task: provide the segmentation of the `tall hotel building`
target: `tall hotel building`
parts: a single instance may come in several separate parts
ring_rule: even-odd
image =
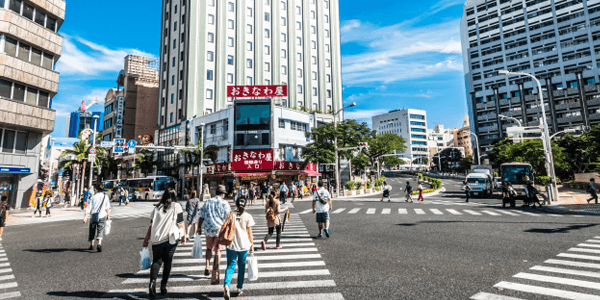
[[[600,57],[600,0],[581,1],[577,0],[552,1],[548,0],[468,0],[464,5],[461,23],[461,37],[468,105],[472,131],[477,134],[483,152],[489,149],[493,142],[506,137],[506,127],[515,124],[508,120],[501,120],[501,115],[517,118],[526,126],[538,126],[541,112],[537,87],[534,81],[526,77],[498,75],[500,69],[534,74],[541,82],[550,132],[556,132],[571,128],[585,128],[600,123],[600,94],[598,88]]]
[[[341,60],[338,0],[205,0],[201,1],[179,0],[163,0],[161,42],[160,74],[158,126],[160,136],[177,134],[181,123],[189,119],[213,113],[233,106],[233,99],[227,97],[226,90],[229,85],[288,85],[288,97],[276,99],[281,106],[291,108],[313,110],[325,113],[342,108]]]
[[[51,109],[52,99],[58,91],[59,81],[59,73],[54,70],[54,66],[62,54],[62,45],[63,39],[58,33],[65,17],[66,2],[62,0],[0,0],[0,195],[8,197],[10,206],[18,208],[27,207],[33,188],[37,181],[40,162],[40,156],[42,139],[54,130],[55,111]]]

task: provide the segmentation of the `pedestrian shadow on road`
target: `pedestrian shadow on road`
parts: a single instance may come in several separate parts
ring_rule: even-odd
[[[576,225],[571,225],[566,227],[560,228],[536,228],[525,230],[525,232],[538,233],[549,233],[547,234],[556,233],[566,233],[570,231],[593,227],[599,225],[597,224],[580,224]]]
[[[64,297],[68,297],[85,298],[98,299],[102,298],[102,296],[106,294],[106,292],[92,291],[79,291],[73,292],[59,291],[55,291],[46,293],[50,296]],[[134,298],[130,296],[127,296],[127,298],[123,297],[122,299],[137,299],[139,298]]]
[[[67,248],[55,248],[53,249],[24,249],[23,251],[33,252],[38,253],[53,253],[72,252],[94,252],[96,251],[91,251],[86,248],[79,249]]]

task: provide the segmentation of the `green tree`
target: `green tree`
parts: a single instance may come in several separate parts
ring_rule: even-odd
[[[313,140],[313,142],[309,143],[303,151],[301,156],[305,159],[305,165],[309,162],[318,163],[332,163],[336,161],[335,154],[334,139],[337,135],[337,132],[333,124],[325,124],[312,129],[311,132],[307,132],[305,135]]]
[[[545,165],[542,140],[538,139],[527,139],[519,143],[513,143],[512,140],[504,139],[496,142],[490,155],[490,159],[494,164],[497,169],[501,164],[509,162],[519,162],[528,163],[532,165],[538,176],[547,176]],[[557,174],[563,174],[568,173],[569,165],[563,148],[553,143],[552,148]]]
[[[139,155],[138,155],[136,160],[134,163],[133,168],[137,170],[139,170],[146,176],[148,176],[148,174],[153,172],[154,167],[156,163],[154,159],[154,154],[150,152],[145,149],[143,149]]]

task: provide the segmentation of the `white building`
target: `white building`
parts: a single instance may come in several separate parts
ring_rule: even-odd
[[[454,146],[454,138],[453,129],[445,129],[443,124],[438,124],[432,129],[427,129],[428,146],[431,148],[435,148],[439,147],[441,148]]]
[[[339,18],[339,0],[208,0],[204,1],[164,0],[161,23],[161,47],[158,128],[165,131],[189,119],[223,110],[233,105],[233,99],[226,96],[227,85],[288,85],[288,97],[276,100],[284,107],[309,110],[326,113],[342,108],[341,60]]]
[[[372,116],[372,122],[373,130],[376,130],[378,134],[384,134],[389,133],[396,134],[401,137],[406,141],[407,149],[405,153],[398,153],[398,157],[404,159],[411,167],[426,166],[426,164],[411,164],[410,162],[416,159],[425,157],[429,159],[427,135],[427,124],[426,111],[415,109],[398,109],[382,115]]]

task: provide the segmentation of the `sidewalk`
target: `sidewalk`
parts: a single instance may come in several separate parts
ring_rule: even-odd
[[[61,220],[69,220],[77,218],[79,219],[83,219],[83,213],[79,207],[71,207],[64,209],[62,205],[53,204],[55,205],[50,210],[51,214],[50,218],[45,218],[46,209],[42,207],[42,218],[38,217],[39,213],[33,218],[32,217],[35,210],[34,208],[29,209],[25,208],[26,209],[11,210],[7,222],[7,226],[16,225],[27,223],[32,223],[33,220],[36,220],[40,223],[46,222],[50,219]]]

